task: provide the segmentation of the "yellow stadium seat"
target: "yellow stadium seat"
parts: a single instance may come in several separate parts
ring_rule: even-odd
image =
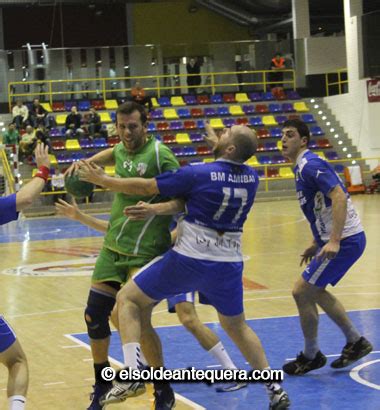
[[[175,96],[171,97],[171,102],[172,106],[184,106],[186,105],[182,97],[183,96]]]
[[[56,121],[57,125],[65,125],[65,123],[67,115],[65,114],[58,114],[56,117]]]
[[[51,111],[52,113],[52,109],[50,103],[41,103],[41,105],[46,111],[50,113]]]
[[[210,126],[217,129],[218,128],[224,128],[224,125],[221,119],[219,118],[212,118],[210,121]]]
[[[176,142],[180,144],[184,144],[191,143],[191,140],[188,133],[180,133],[176,134]]]
[[[105,173],[110,176],[115,176],[115,166],[105,166]]]
[[[293,173],[291,168],[289,167],[280,167],[279,170],[279,176],[283,178],[294,178],[294,173]]]
[[[57,159],[56,159],[55,155],[51,154],[49,154],[49,158],[51,166],[52,165],[58,165]]]
[[[179,118],[177,113],[175,109],[171,108],[172,109],[164,109],[164,112],[163,112],[165,119],[169,120],[173,119],[177,119]]]
[[[269,115],[267,116],[263,116],[262,119],[263,124],[267,126],[271,126],[278,125],[278,124],[275,119],[274,116]]]
[[[308,112],[309,110],[308,106],[303,101],[301,102],[295,102],[294,104],[294,108],[296,111],[297,112]]]
[[[321,158],[326,160],[326,159],[325,155],[323,151],[314,151],[314,154],[318,155],[320,158],[321,156]]]
[[[77,139],[68,139],[67,141],[66,139],[65,148],[68,150],[80,150],[81,148],[79,143]]]
[[[203,161],[204,163],[208,163],[213,162],[216,160],[213,158],[204,158]]]
[[[101,113],[100,114],[100,118],[102,123],[107,123],[112,122],[112,120],[109,113],[107,112],[103,112]]]
[[[253,156],[247,160],[245,164],[249,166],[253,166],[252,167],[260,165],[256,157],[257,156]]]
[[[235,97],[237,102],[241,103],[250,102],[250,100],[247,95],[246,93],[237,93]]]
[[[278,141],[277,143],[277,147],[279,151],[282,151],[282,141]]]
[[[157,97],[153,97],[152,99],[151,97],[151,101],[154,108],[156,108],[160,107],[160,106],[156,98]]]
[[[231,115],[244,115],[244,113],[241,107],[242,106],[237,105],[233,105],[229,107],[229,111]]]
[[[115,109],[119,108],[118,107],[118,105],[117,100],[106,100],[105,103],[105,108],[110,110]]]

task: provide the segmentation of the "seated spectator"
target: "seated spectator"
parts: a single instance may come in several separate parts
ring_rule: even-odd
[[[83,135],[84,131],[81,127],[81,123],[82,117],[80,113],[78,113],[77,108],[76,106],[73,106],[69,115],[66,117],[65,126],[67,130],[65,134],[67,138],[73,138],[77,135]]]
[[[28,124],[29,120],[29,111],[27,106],[23,104],[22,100],[17,100],[16,105],[12,108],[13,123],[15,123],[17,129],[24,128]]]
[[[19,144],[20,136],[18,131],[14,123],[10,123],[6,132],[4,133],[3,138],[3,144],[6,145],[17,145]]]
[[[33,100],[33,105],[30,112],[30,118],[32,125],[36,128],[41,124],[46,127],[48,127],[49,123],[48,122],[48,113],[39,102],[39,98],[38,100],[37,98]]]
[[[86,116],[86,123],[89,136],[92,137],[96,134],[99,134],[101,130],[101,125],[102,127],[101,120],[100,115],[99,115],[94,107],[93,107],[89,109],[91,110],[90,111]]]
[[[20,153],[21,157],[28,157],[32,155],[33,151],[35,148],[37,140],[36,136],[35,131],[32,126],[28,125],[26,128],[25,133],[21,135],[20,148]]]
[[[49,147],[49,152],[51,149],[51,144],[50,140],[49,135],[44,125],[41,122],[38,127],[35,133],[36,137],[37,140],[43,143]]]
[[[52,191],[64,191],[65,189],[65,185],[64,174],[61,170],[57,169],[56,169],[54,174],[52,173],[51,181],[51,185]],[[58,194],[54,195],[54,201],[55,203],[58,199],[62,199],[64,200],[66,199],[66,195],[67,194],[63,193],[62,194]]]
[[[139,81],[136,81],[135,85],[134,86],[131,90],[131,92],[132,100],[137,103],[141,105],[146,106],[147,103],[149,111],[151,111],[153,106],[152,105],[151,99],[148,95],[147,97],[145,91],[142,87]]]

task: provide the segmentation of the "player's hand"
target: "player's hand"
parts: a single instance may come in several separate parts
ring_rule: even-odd
[[[324,245],[319,253],[318,252],[317,259],[320,260],[328,259],[330,260],[335,258],[340,249],[340,242],[335,242],[329,241]]]
[[[318,245],[317,244],[313,244],[304,251],[303,254],[299,255],[301,256],[301,260],[300,265],[301,267],[303,263],[308,264],[316,254],[318,249]]]
[[[99,166],[92,162],[80,161],[79,162],[79,167],[78,172],[79,180],[89,182],[99,186],[103,186],[104,179],[106,175],[103,169]]]
[[[142,201],[140,201],[135,205],[129,206],[124,208],[124,215],[128,217],[132,220],[144,220],[154,215],[156,215],[155,208],[154,204],[150,204]]]
[[[214,148],[218,142],[220,140],[215,132],[215,131],[211,126],[208,121],[205,121],[205,129],[206,133],[205,140],[208,145],[212,148]]]
[[[55,207],[56,213],[70,219],[75,220],[79,219],[80,213],[81,213],[76,202],[74,196],[72,199],[72,204],[70,204],[65,201],[61,199],[58,199],[58,202],[55,203]]]
[[[73,162],[70,166],[64,173],[64,177],[69,176],[70,176],[75,173],[79,168],[79,163],[77,162]]]
[[[46,144],[46,147],[43,143],[39,143],[36,147],[34,152],[35,156],[35,160],[37,165],[37,167],[44,166],[48,168],[50,168],[50,161],[48,152],[49,148]]]

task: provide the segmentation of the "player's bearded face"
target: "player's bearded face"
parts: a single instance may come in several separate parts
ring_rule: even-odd
[[[137,110],[130,114],[117,114],[117,128],[118,134],[124,146],[127,150],[131,152],[135,151],[145,144],[146,140],[146,129],[141,122],[140,114]]]

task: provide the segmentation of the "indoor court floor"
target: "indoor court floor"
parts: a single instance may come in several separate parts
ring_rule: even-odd
[[[60,217],[23,219],[0,228],[0,311],[13,326],[27,354],[30,370],[30,383],[27,408],[33,410],[79,410],[87,408],[93,381],[92,365],[83,313],[87,298],[91,271],[102,244],[102,234]],[[246,318],[261,338],[273,368],[280,368],[285,360],[293,358],[303,347],[296,307],[291,295],[292,286],[301,272],[299,256],[311,241],[311,233],[295,199],[256,203],[249,217],[243,236],[245,303]],[[293,409],[350,409],[380,410],[380,196],[353,196],[354,203],[361,217],[367,236],[367,247],[365,253],[332,292],[339,297],[355,322],[374,346],[373,352],[347,369],[337,371],[327,366],[302,377],[286,377],[284,384],[289,393]],[[166,303],[162,302],[154,310],[154,323],[162,339],[167,368],[180,368],[192,366],[199,368],[218,368],[209,356],[179,324],[175,315],[167,313]],[[234,393],[217,394],[212,386],[192,384],[178,384],[174,386],[177,396],[177,409],[267,409],[268,403],[264,387],[256,384]],[[345,342],[343,337],[327,317],[322,314],[320,325],[320,347],[330,360],[338,355]],[[198,315],[218,334],[237,365],[242,368],[247,368],[245,361],[218,325],[216,312],[209,306],[197,305]],[[124,409],[149,409],[152,402],[151,389],[148,385],[148,394],[107,408]],[[122,356],[119,337],[113,332],[110,356],[114,365],[121,364]],[[6,369],[0,367],[0,410],[6,409]],[[105,220],[108,215],[97,215]]]

